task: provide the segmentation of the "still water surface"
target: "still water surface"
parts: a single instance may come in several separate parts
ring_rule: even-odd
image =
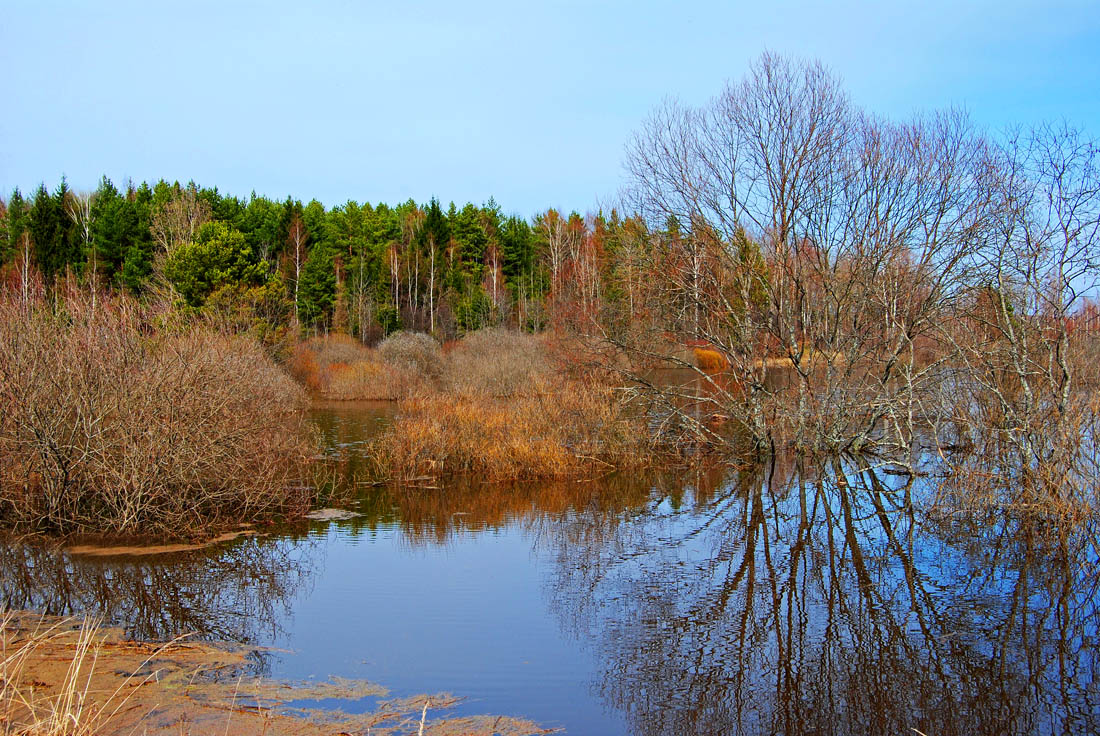
[[[445,691],[468,698],[457,712],[519,715],[572,734],[859,733],[1086,733],[1100,731],[1097,636],[1097,550],[1091,528],[1063,539],[1034,524],[922,512],[926,485],[853,465],[818,467],[782,465],[740,471],[605,478],[598,482],[480,489],[469,483],[409,490],[364,489],[353,520],[303,524],[201,551],[145,558],[69,556],[38,547],[6,546],[0,552],[0,594],[7,605],[61,613],[98,612],[140,638],[165,639],[184,632],[283,648],[256,656],[257,673],[285,679],[356,677],[383,683],[398,695]],[[386,419],[385,408],[329,404],[313,411],[328,447],[353,454]],[[350,711],[368,704],[340,703]]]

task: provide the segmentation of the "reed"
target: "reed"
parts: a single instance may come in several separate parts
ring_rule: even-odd
[[[405,479],[429,475],[473,474],[494,481],[567,478],[605,473],[613,469],[647,464],[653,453],[645,427],[624,408],[611,388],[563,378],[537,381],[527,393],[507,399],[452,393],[438,393],[404,401],[392,429],[375,443],[374,460],[382,475]]]

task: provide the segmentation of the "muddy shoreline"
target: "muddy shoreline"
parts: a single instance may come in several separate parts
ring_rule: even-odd
[[[6,730],[33,735],[54,733],[59,723],[69,724],[66,733],[110,734],[258,734],[287,735],[419,733],[452,736],[460,734],[500,734],[504,736],[551,733],[527,720],[495,715],[449,716],[447,710],[462,700],[444,692],[393,698],[384,686],[364,680],[332,678],[324,682],[288,682],[247,675],[250,656],[262,649],[231,644],[192,641],[186,636],[162,643],[129,640],[119,631],[85,619],[45,616],[28,610],[3,613],[0,628],[0,715]],[[323,709],[307,705],[317,701],[369,704],[365,712],[349,713],[337,708]]]

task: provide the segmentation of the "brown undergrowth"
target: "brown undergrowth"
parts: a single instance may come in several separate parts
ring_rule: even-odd
[[[295,348],[289,366],[291,373],[311,391],[322,398],[337,400],[399,400],[428,389],[440,375],[443,351],[433,338],[420,333],[398,332],[388,337],[372,350],[351,336],[335,334],[309,339]]]
[[[405,401],[391,430],[375,444],[375,458],[379,467],[393,477],[406,479],[425,475],[474,474],[493,481],[564,478],[606,473],[613,469],[645,464],[650,459],[653,449],[644,427],[627,412],[612,389],[563,378],[535,383],[527,392],[507,399],[451,393],[438,393]]]
[[[246,676],[253,648],[189,641],[184,638],[161,644],[126,640],[118,630],[106,628],[91,620],[49,617],[29,612],[8,612],[0,616],[0,733],[30,736],[82,736],[120,734],[284,734],[374,733],[380,736],[417,733],[444,736],[491,733],[512,736],[549,733],[530,721],[502,716],[449,717],[446,710],[461,700],[447,693],[392,698],[384,687],[366,681],[334,678],[321,682],[296,683]],[[290,702],[328,699],[354,701],[375,698],[374,706],[361,713],[291,707]]]
[[[96,302],[78,293],[25,303],[9,295],[0,295],[0,516],[0,523],[27,531],[51,533],[98,533],[185,536],[272,515],[307,510],[314,494],[310,477],[316,442],[304,421],[304,394],[252,338],[223,334],[204,324],[171,326],[130,299],[100,296]]]
[[[398,414],[392,426],[374,442],[372,456],[376,479],[395,480],[469,474],[493,481],[576,478],[603,474],[618,469],[650,463],[655,447],[642,415],[626,405],[623,392],[616,389],[610,373],[588,366],[571,354],[568,341],[500,328],[479,330],[441,348],[429,335],[395,332],[373,350],[348,336],[331,335],[302,343],[290,370],[311,389],[327,399],[400,399]]]
[[[469,335],[451,347],[435,390],[404,400],[392,428],[375,442],[374,459],[381,475],[394,479],[466,474],[493,481],[573,478],[605,474],[615,469],[645,465],[651,459],[654,448],[642,418],[625,405],[622,395],[603,374],[581,368],[549,339],[494,328]]]

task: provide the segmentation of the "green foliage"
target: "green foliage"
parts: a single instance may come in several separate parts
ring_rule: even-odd
[[[476,285],[460,298],[455,307],[455,320],[461,331],[468,332],[480,329],[490,324],[492,317],[492,301],[480,285]]]
[[[501,247],[502,269],[506,279],[514,282],[531,273],[534,266],[535,256],[535,240],[533,232],[529,224],[521,218],[512,216],[504,220],[500,229],[500,241]]]
[[[37,191],[30,210],[29,227],[33,241],[35,260],[48,284],[68,266],[80,262],[80,250],[71,222],[65,210],[65,202],[70,194],[65,178],[52,196],[42,184]]]
[[[289,329],[295,312],[306,329],[348,329],[365,338],[403,329],[433,329],[444,338],[491,324],[506,323],[534,330],[543,329],[551,318],[577,309],[576,269],[577,243],[586,244],[585,295],[599,295],[582,306],[595,319],[629,323],[634,317],[635,298],[645,279],[642,269],[655,261],[638,255],[658,240],[628,234],[633,221],[597,216],[593,232],[578,213],[558,222],[558,284],[551,290],[547,231],[522,217],[505,215],[495,201],[443,208],[435,197],[422,207],[411,199],[393,206],[350,201],[328,210],[320,201],[274,200],[252,193],[247,199],[223,195],[218,189],[166,181],[119,188],[104,176],[92,198],[87,242],[65,206],[75,204],[64,180],[53,194],[41,186],[29,202],[16,191],[0,210],[0,263],[13,257],[23,232],[28,233],[34,259],[48,282],[69,267],[87,279],[93,274],[101,287],[123,287],[138,295],[148,288],[162,247],[169,250],[163,273],[190,308],[200,308],[232,325]],[[211,219],[189,242],[179,242],[190,230],[195,213]],[[290,230],[297,222],[298,248],[290,253]],[[666,239],[680,237],[678,224],[672,222]]]
[[[200,228],[193,243],[183,245],[170,255],[165,265],[165,275],[188,304],[193,307],[200,307],[211,294],[226,287],[261,286],[268,281],[267,267],[259,261],[243,234],[221,222],[210,222]]]
[[[490,238],[486,228],[487,222],[481,210],[471,204],[467,204],[456,216],[453,223],[453,239],[456,244],[458,255],[464,275],[469,276],[473,282],[479,282],[483,274],[485,257]]]
[[[256,254],[265,259],[275,257],[281,249],[285,236],[281,230],[284,216],[284,205],[264,197],[257,197],[254,192],[247,206],[240,210],[234,225],[245,235],[246,240]]]
[[[6,205],[6,212],[4,213],[2,239],[0,239],[0,265],[14,258],[20,249],[20,241],[28,226],[29,218],[29,210],[28,205],[17,188],[12,194]]]
[[[424,213],[424,220],[420,234],[420,242],[426,247],[435,247],[438,252],[445,250],[451,238],[451,227],[440,207],[438,200],[433,197]]]
[[[382,330],[383,335],[388,335],[401,329],[401,324],[399,312],[392,304],[385,304],[377,309],[376,318]]]
[[[144,182],[136,190],[131,183],[126,194],[127,209],[133,216],[125,243],[125,254],[121,268],[117,276],[118,282],[134,294],[140,294],[153,271],[154,245],[150,229],[154,196],[153,190]]]
[[[332,253],[325,247],[315,247],[311,251],[304,265],[298,287],[298,308],[299,318],[303,326],[321,328],[329,326],[336,297],[336,280]]]

